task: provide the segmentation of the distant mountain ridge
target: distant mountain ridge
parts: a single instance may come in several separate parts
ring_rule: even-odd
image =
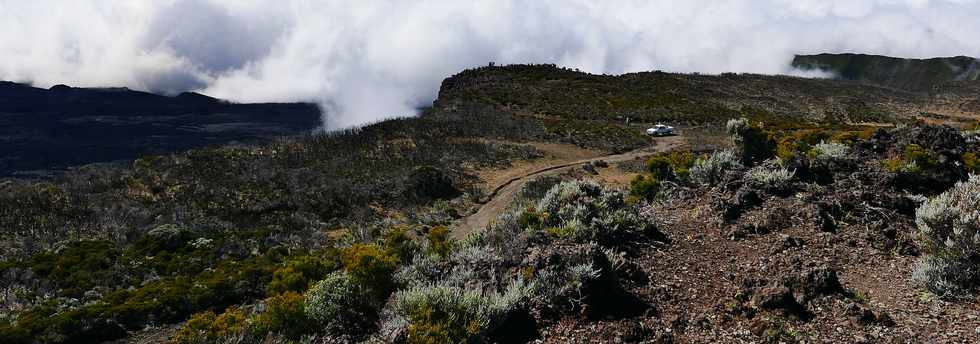
[[[883,86],[916,92],[931,91],[934,87],[953,82],[974,82],[980,79],[980,60],[967,56],[945,57],[922,59],[899,58],[886,56],[844,53],[840,54],[796,55],[791,63],[793,67],[805,70],[820,70],[832,73],[842,79],[869,82]]]
[[[134,115],[133,111],[137,111],[142,115],[159,115],[181,113],[189,111],[218,110],[231,106],[233,104],[215,98],[192,92],[185,92],[173,97],[132,90],[124,87],[90,88],[77,88],[64,85],[55,85],[48,89],[38,88],[23,84],[0,80],[0,112],[29,112],[33,113],[56,112],[73,115],[93,114],[108,115]]]
[[[78,88],[60,85],[45,89],[12,82],[0,81],[0,176],[18,173],[43,173],[83,164],[136,158],[143,154],[159,154],[179,151],[202,146],[242,142],[312,131],[322,123],[317,105],[304,103],[236,104],[189,91],[172,97],[122,88]]]
[[[508,65],[468,69],[444,80],[433,108],[451,110],[464,104],[488,104],[503,111],[552,119],[561,122],[572,120],[592,121],[605,119],[649,123],[659,122],[697,124],[723,122],[730,118],[755,115],[798,122],[811,121],[846,123],[883,123],[910,122],[918,119],[940,123],[971,123],[980,117],[980,88],[976,82],[948,82],[930,92],[917,92],[860,81],[823,78],[805,78],[792,76],[724,73],[719,75],[646,72],[617,75],[595,75],[552,65]]]

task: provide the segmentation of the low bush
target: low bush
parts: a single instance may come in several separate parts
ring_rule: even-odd
[[[744,177],[745,182],[753,187],[771,191],[784,191],[789,188],[796,172],[783,167],[779,167],[774,163],[770,163],[757,166],[747,171]]]
[[[857,168],[857,163],[848,157],[849,146],[840,143],[832,142],[828,143],[824,142],[820,142],[812,147],[806,154],[806,160],[796,160],[791,162],[779,161],[785,166],[792,166],[793,169],[799,172],[798,177],[802,180],[808,182],[815,182],[819,184],[828,184],[833,182],[837,173],[852,171]]]
[[[267,293],[272,295],[290,291],[295,292],[304,292],[314,283],[333,271],[339,268],[339,262],[336,255],[333,250],[328,250],[324,253],[300,255],[287,261],[282,268],[277,269],[272,275],[272,279],[269,283],[266,289]]]
[[[143,238],[134,243],[133,248],[135,251],[145,255],[155,255],[164,252],[169,252],[182,251],[191,248],[187,245],[194,237],[188,230],[172,224],[165,224],[154,228],[147,233]]]
[[[916,144],[908,144],[904,150],[904,159],[915,163],[919,168],[928,169],[935,168],[938,164],[938,158],[935,153],[926,148]]]
[[[922,258],[917,262],[912,275],[913,280],[924,286],[931,292],[941,297],[950,298],[966,295],[974,290],[979,281],[980,271],[976,262],[965,261],[961,259],[929,255]]]
[[[727,150],[713,152],[710,156],[704,158],[698,159],[690,170],[690,177],[693,182],[703,185],[714,185],[721,181],[724,177],[727,171],[738,170],[743,169],[743,166],[734,152]]]
[[[298,293],[289,291],[266,299],[262,306],[263,310],[254,317],[251,326],[252,333],[258,337],[264,337],[270,333],[276,333],[294,339],[299,338],[316,330],[311,319],[307,315],[304,306],[304,299],[303,295]]]
[[[308,317],[322,327],[326,332],[334,335],[353,334],[360,333],[377,320],[376,311],[364,302],[366,298],[360,286],[355,283],[347,273],[338,271],[328,275],[304,294],[304,309]]]
[[[647,172],[651,174],[651,176],[659,180],[665,180],[672,177],[671,166],[666,154],[658,154],[646,159],[645,165]]]
[[[449,236],[450,230],[444,226],[437,226],[429,229],[426,236],[429,243],[429,246],[433,253],[443,258],[448,256],[452,248],[453,244]]]
[[[408,179],[408,189],[410,196],[424,200],[453,198],[461,193],[454,187],[452,179],[446,173],[439,169],[431,166],[422,166],[414,170]]]
[[[668,153],[662,153],[651,156],[645,163],[646,169],[652,176],[658,180],[684,180],[688,177],[690,168],[693,166],[695,159],[692,153],[688,152],[672,152]]]
[[[740,162],[749,165],[766,160],[773,156],[776,144],[772,134],[763,129],[760,123],[752,123],[748,120],[744,118],[732,119],[727,122],[726,127],[736,153],[739,155]]]
[[[421,254],[415,256],[410,263],[401,266],[393,276],[393,280],[401,287],[409,287],[419,285],[426,284],[434,280],[441,272],[438,266],[440,258],[438,257],[425,254]]]
[[[351,246],[342,251],[342,260],[344,268],[353,281],[364,288],[366,293],[374,303],[379,304],[383,302],[394,288],[392,276],[397,267],[397,258],[387,254],[378,245],[358,243]]]
[[[236,307],[231,307],[221,314],[217,315],[211,310],[194,314],[170,339],[170,344],[198,344],[215,343],[222,339],[245,332],[248,325],[248,318],[246,314]]]
[[[58,311],[57,303],[50,305],[43,304],[20,313],[17,321],[8,325],[0,325],[0,335],[11,343],[30,342],[94,342],[112,340],[125,336],[127,331],[142,329],[149,322],[166,324],[182,321],[193,314],[209,309],[220,309],[262,295],[276,261],[275,255],[265,255],[240,261],[228,260],[218,263],[214,268],[192,276],[182,276],[157,279],[129,289],[120,289],[107,294],[98,301]]]
[[[980,156],[975,152],[967,152],[962,155],[962,158],[964,167],[968,173],[980,174]]]
[[[570,262],[563,266],[556,266],[550,267],[540,272],[535,280],[538,287],[538,296],[544,301],[547,306],[560,312],[568,312],[580,307],[582,303],[582,292],[587,284],[599,278],[602,272],[590,262],[582,262],[576,261],[578,257],[572,257],[574,262]]]
[[[777,143],[775,155],[782,163],[787,163],[795,160],[798,156],[800,149],[799,144],[791,139],[783,138]]]
[[[79,241],[67,245],[59,251],[42,253],[34,256],[27,262],[27,266],[38,276],[53,281],[61,290],[63,296],[75,298],[81,298],[85,292],[98,285],[103,285],[113,279],[113,269],[121,255],[115,244],[105,241]]]
[[[625,235],[647,234],[655,228],[638,216],[638,209],[626,203],[621,192],[607,190],[592,182],[570,181],[554,185],[533,207],[528,200],[516,200],[519,205],[498,216],[488,230],[476,232],[458,243],[447,258],[441,259],[433,254],[419,255],[395,273],[395,280],[404,288],[395,292],[382,312],[381,335],[385,341],[418,343],[505,342],[525,342],[535,335],[534,319],[528,314],[578,314],[582,312],[599,317],[627,308],[643,308],[642,302],[626,297],[613,267],[601,247],[623,247],[637,241]]]
[[[779,158],[781,162],[786,163],[795,160],[802,153],[807,153],[818,144],[823,142],[829,139],[829,135],[824,131],[820,129],[803,129],[789,132],[781,136],[775,146],[775,155]]]
[[[690,152],[672,152],[669,156],[671,169],[675,177],[681,180],[685,180],[689,178],[690,170],[693,166],[696,159],[694,155]]]
[[[633,233],[645,233],[652,229],[653,225],[641,219],[635,207],[627,204],[622,193],[605,189],[593,182],[579,182],[564,182],[552,188],[539,202],[536,208],[537,213],[547,214],[542,223],[542,228],[558,228],[562,236],[578,242],[596,241],[602,244],[611,244],[622,235]]]
[[[392,228],[391,228],[382,235],[382,243],[385,253],[390,256],[397,257],[403,262],[410,261],[420,249],[418,243],[408,236],[408,228],[403,226],[397,226]]]
[[[630,191],[629,195],[634,199],[643,199],[650,201],[655,197],[659,190],[660,186],[658,179],[654,176],[638,175],[632,179],[630,183]]]
[[[542,227],[546,219],[546,214],[542,214],[538,212],[534,207],[529,206],[521,212],[517,219],[517,223],[520,229],[538,230],[542,229]]]
[[[939,165],[938,158],[935,153],[926,148],[916,144],[908,144],[903,151],[901,156],[883,161],[884,167],[891,172],[902,173],[917,174],[934,168]]]
[[[859,131],[855,130],[848,130],[839,132],[833,135],[830,139],[831,142],[840,143],[846,145],[852,145],[859,140],[866,140],[871,138],[878,129],[879,128],[873,127],[868,127],[864,129]]]
[[[923,203],[916,211],[916,224],[919,230],[919,240],[926,256],[919,264],[915,278],[935,293],[942,296],[953,295],[972,289],[980,285],[980,211],[980,176],[971,175],[967,181],[955,184],[953,188]]]
[[[517,310],[530,299],[535,287],[519,279],[511,282],[503,292],[487,292],[446,284],[436,284],[413,287],[396,293],[393,298],[393,311],[396,319],[388,319],[388,328],[407,325],[407,342],[412,343],[449,343],[478,342],[502,324],[511,313]]]
[[[515,197],[515,203],[520,204],[538,200],[542,197],[554,186],[558,184],[563,180],[560,177],[551,175],[547,175],[534,178],[527,181],[520,189]]]
[[[808,155],[813,159],[822,160],[840,160],[846,158],[849,149],[847,145],[840,143],[831,142],[829,143],[821,142],[813,146]]]

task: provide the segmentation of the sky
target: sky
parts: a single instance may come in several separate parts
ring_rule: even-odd
[[[552,63],[593,73],[617,74],[651,70],[710,73],[739,72],[817,76],[789,68],[794,53],[853,52],[917,58],[961,55],[980,56],[980,0],[750,0],[551,1],[365,0],[156,0],[152,1],[0,0],[0,80],[27,82],[41,88],[63,83],[80,87],[118,86],[170,94],[191,90],[237,102],[314,102],[320,105],[326,129],[346,128],[390,117],[412,115],[436,97],[441,80],[464,69],[494,63]]]

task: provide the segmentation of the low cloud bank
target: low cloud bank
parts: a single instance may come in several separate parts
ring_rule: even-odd
[[[548,2],[506,0],[486,2],[434,1],[173,0],[147,1],[0,0],[0,79],[29,82],[43,88],[61,83],[79,86],[120,86],[166,93],[194,90],[235,101],[312,101],[321,105],[327,129],[348,127],[393,116],[410,115],[433,99],[443,78],[465,68],[495,63],[552,63],[589,72],[614,74],[648,70],[712,73],[737,72],[803,75],[788,66],[794,53],[855,52],[910,57],[980,55],[976,37],[980,36],[980,4],[972,0],[847,1],[827,0],[566,1]]]

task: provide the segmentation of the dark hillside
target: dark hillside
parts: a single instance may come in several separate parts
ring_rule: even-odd
[[[311,104],[233,104],[196,93],[184,93],[174,97],[170,97],[120,88],[76,88],[60,85],[47,89],[34,88],[26,85],[0,81],[0,176],[21,172],[44,172],[82,164],[135,158],[143,154],[161,154],[210,145],[253,141],[259,139],[310,132],[320,124],[320,113],[316,106]]]
[[[817,55],[799,55],[794,58],[792,65],[798,68],[811,70],[815,69],[830,72],[843,79],[863,81],[909,91],[929,91],[934,87],[951,81],[976,81],[980,76],[980,61],[972,57],[962,56],[924,59],[912,59],[873,55],[857,54],[819,54]]]

